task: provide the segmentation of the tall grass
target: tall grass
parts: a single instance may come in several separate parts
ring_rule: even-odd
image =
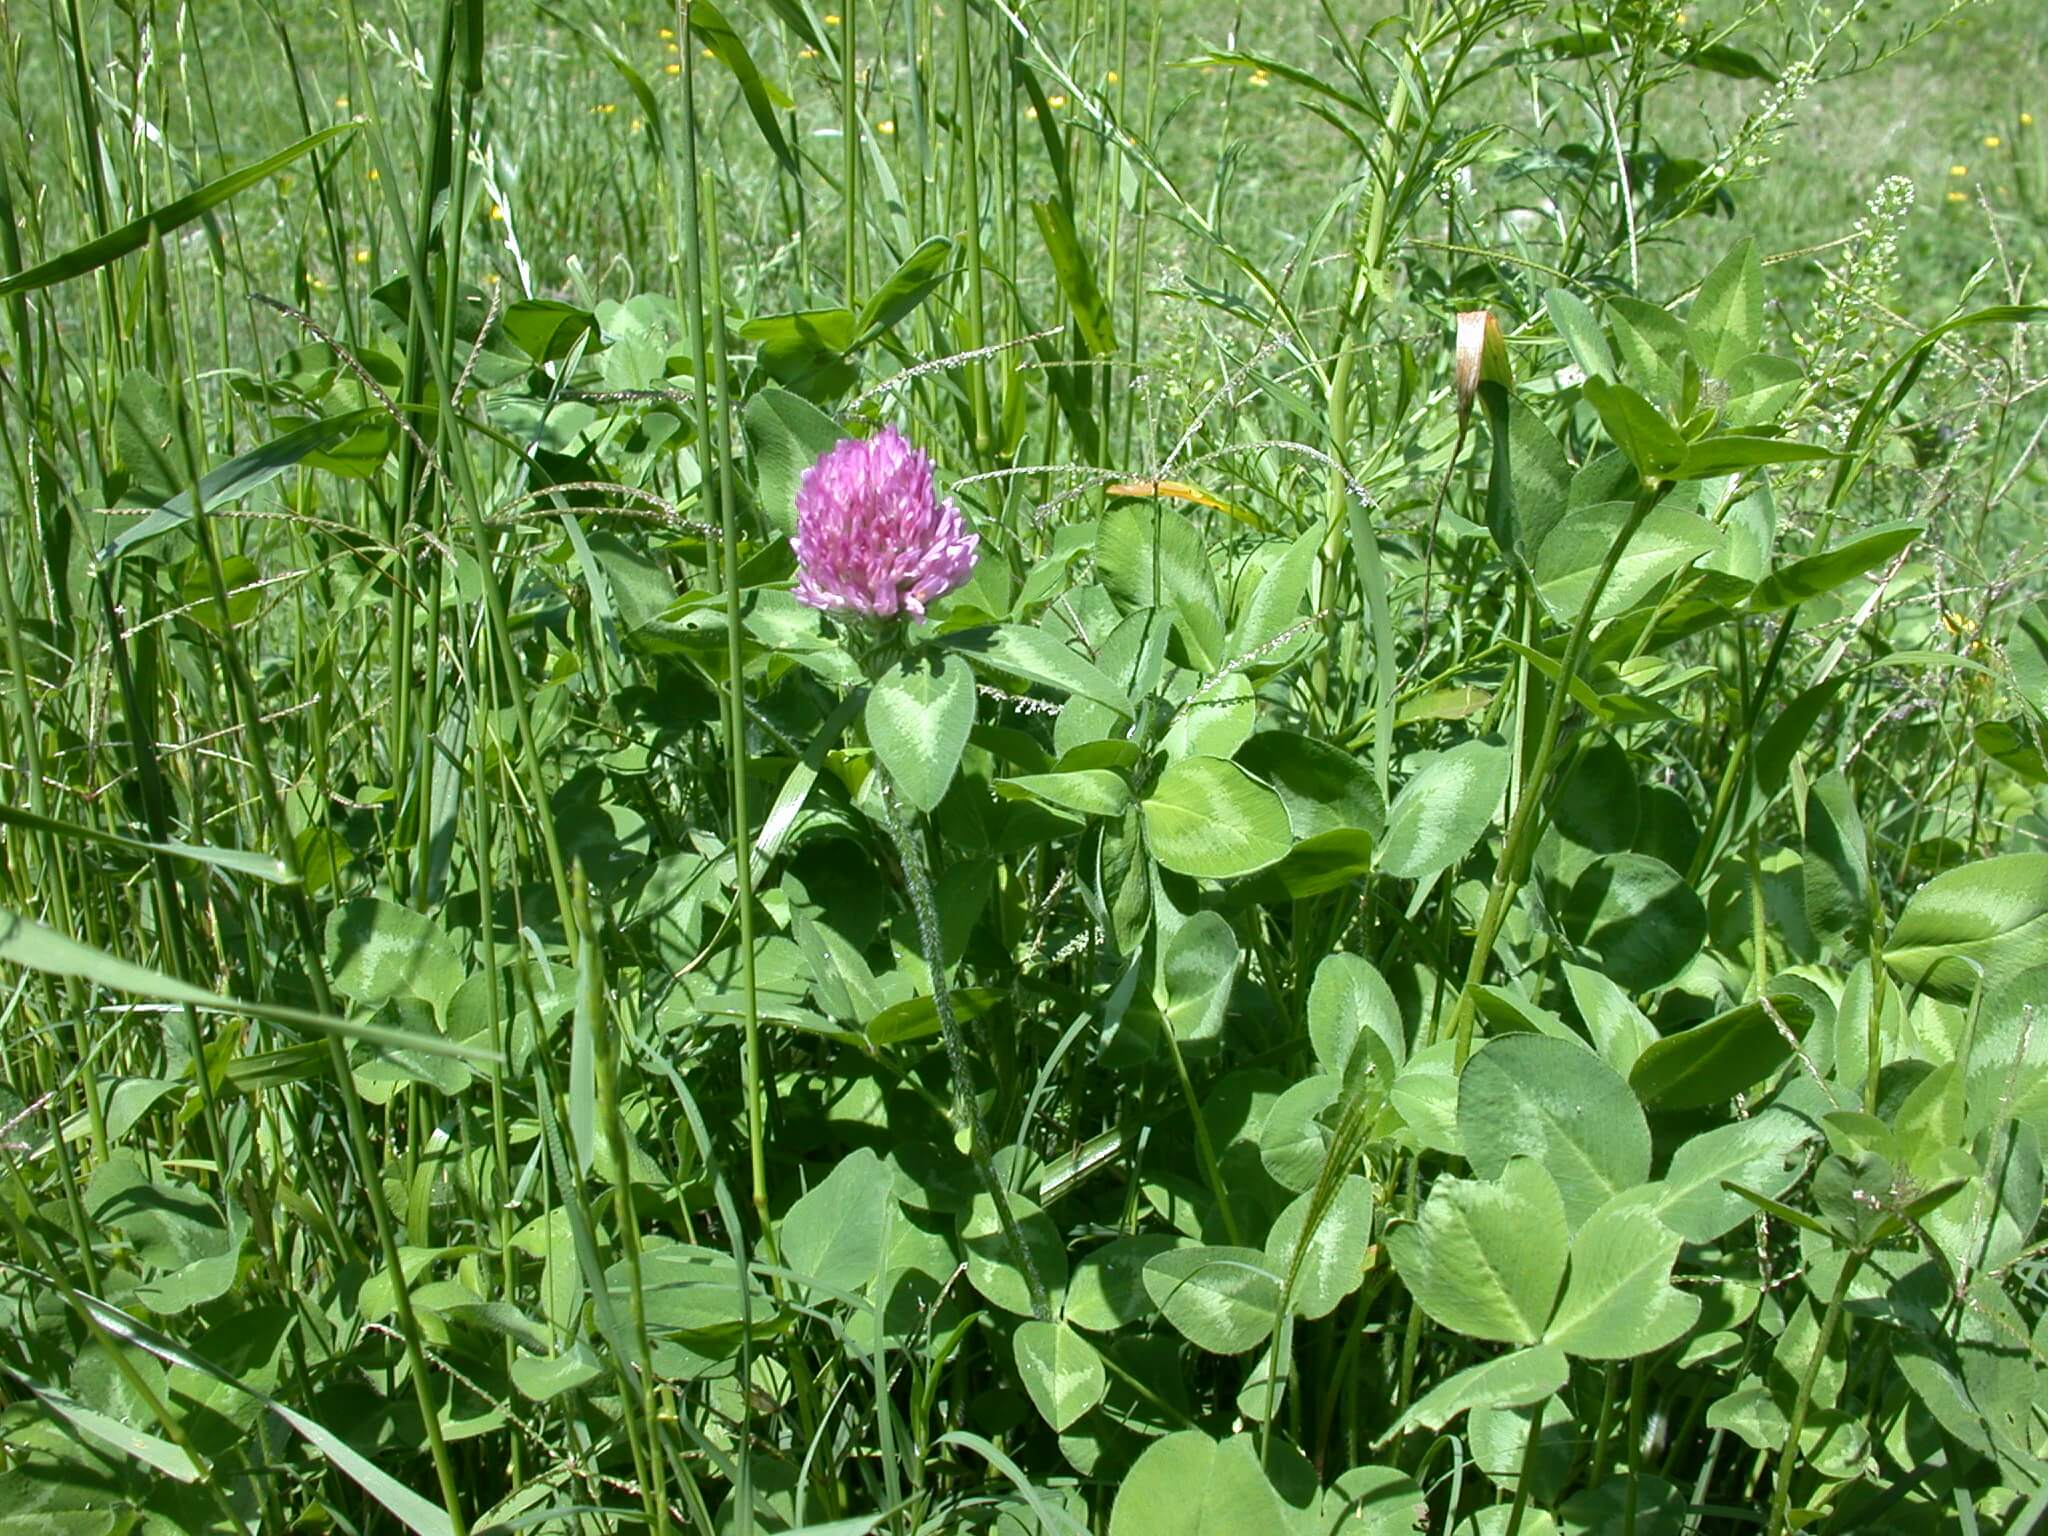
[[[2048,43],[2022,5],[1426,1],[1259,16],[1198,3],[676,6],[0,4],[0,664],[0,1299],[0,1526],[101,1530],[1177,1531],[1183,1528],[1433,1530],[2031,1529],[2040,1518],[2039,1061],[2026,992],[2038,911],[1970,954],[1986,990],[1914,966],[1897,915],[1930,878],[2043,848],[2040,312],[2048,101],[2024,96]],[[1713,1234],[1650,1223],[1699,1325],[1447,1408],[1446,1385],[1520,1336],[1459,1327],[1431,1289],[1447,1188],[1522,1189],[1530,1158],[1489,1160],[1462,1104],[1497,1041],[1557,1038],[1645,1097],[1660,1181],[1689,1137],[1797,1114],[1782,1178]],[[930,813],[899,823],[842,634],[789,597],[791,496],[821,446],[890,420],[919,440],[983,537],[978,572],[918,640],[974,669],[974,731]],[[1670,373],[1692,443],[1722,433],[1723,369],[1670,367],[1656,314],[1702,315],[1745,234],[1771,297],[1757,348],[1785,358],[1769,439],[1826,448],[1626,481],[1612,538],[1560,578],[1530,540],[1527,419],[1575,474],[1626,437],[1586,379]],[[1167,851],[1165,811],[1189,762],[1284,808],[1274,856],[1227,869]],[[1631,1068],[1651,1043],[1738,1018],[1771,1061],[1713,1100],[1665,1112]],[[1492,311],[1520,383],[1455,399],[1455,315]],[[1667,968],[1667,914],[1584,878],[1613,858],[1657,865],[1699,934]],[[1415,851],[1462,792],[1424,775],[1482,759],[1501,778],[1441,861]],[[1640,583],[1624,559],[1667,504],[1712,540]],[[1212,786],[1183,813],[1227,829],[1249,813]],[[1269,1285],[1170,1270],[1184,1249]]]

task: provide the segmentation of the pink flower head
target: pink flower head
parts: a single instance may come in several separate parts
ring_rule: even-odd
[[[931,461],[891,426],[868,439],[842,439],[804,473],[796,496],[797,528],[792,542],[798,561],[797,600],[820,610],[889,619],[908,614],[922,621],[927,605],[964,584],[974,567],[979,542],[952,501],[937,498]]]

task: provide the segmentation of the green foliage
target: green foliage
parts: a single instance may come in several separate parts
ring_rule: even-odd
[[[0,1531],[486,1530],[1168,1536],[2033,1530],[2048,1507],[2042,1148],[2048,1127],[2048,600],[2042,596],[2043,140],[2038,36],[1992,4],[1802,9],[1422,0],[1387,12],[696,3],[685,15],[446,4],[337,28],[230,4],[167,29],[144,7],[52,7],[14,28],[0,77],[0,1377]],[[794,597],[796,494],[821,452],[890,423],[916,440],[979,540],[976,569],[919,624],[819,614]],[[1921,209],[1870,157],[1907,139],[1937,191]]]

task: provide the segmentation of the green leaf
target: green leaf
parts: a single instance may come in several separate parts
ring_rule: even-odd
[[[1440,1326],[1470,1337],[1511,1344],[1536,1343],[1550,1317],[1565,1272],[1567,1232],[1564,1207],[1555,1181],[1534,1161],[1520,1157],[1510,1162],[1497,1183],[1440,1177],[1415,1221],[1394,1224],[1384,1241],[1398,1273],[1423,1311]]]
[[[1571,1371],[1563,1350],[1546,1343],[1501,1355],[1465,1369],[1439,1383],[1409,1409],[1400,1422],[1436,1431],[1472,1408],[1518,1407],[1542,1401],[1564,1387]]]
[[[1675,478],[1684,462],[1688,446],[1673,426],[1646,398],[1630,389],[1595,378],[1587,381],[1585,390],[1611,440],[1624,453],[1645,483]]]
[[[857,339],[856,316],[845,307],[826,307],[809,310],[772,314],[748,320],[738,328],[742,338],[755,342],[760,368],[781,385],[812,401],[827,401],[844,393],[858,376],[847,357]]]
[[[389,422],[382,410],[372,408],[325,418],[287,433],[211,469],[199,479],[200,502],[211,511],[233,503],[317,454],[335,450],[366,429]],[[140,546],[186,525],[194,514],[194,500],[189,487],[165,501],[108,543],[96,557],[100,565],[109,565]]]
[[[953,779],[976,717],[976,692],[971,670],[963,661],[937,653],[928,653],[901,663],[873,684],[864,709],[864,724],[876,755],[906,799],[920,811],[930,812],[938,807]]]
[[[1597,317],[1586,303],[1568,290],[1552,287],[1545,293],[1545,310],[1576,364],[1585,376],[1615,379],[1618,371]]]
[[[1308,1000],[1307,1028],[1317,1060],[1325,1072],[1339,1079],[1346,1077],[1355,1051],[1362,1045],[1384,1081],[1390,1084],[1396,1068],[1407,1058],[1407,1045],[1404,1026],[1396,1000],[1380,972],[1364,958],[1340,951],[1327,954],[1317,965]]]
[[[1104,587],[1127,609],[1159,606],[1172,615],[1176,632],[1193,667],[1205,673],[1214,673],[1226,661],[1223,611],[1205,541],[1188,517],[1155,502],[1143,504],[1119,503],[1105,514],[1100,523],[1095,554],[1097,573]]]
[[[856,326],[862,343],[889,330],[923,303],[949,277],[953,243],[948,237],[935,235],[921,243],[908,255],[863,307]]]
[[[1729,396],[1721,410],[1721,420],[1731,431],[1746,432],[1773,424],[1787,407],[1797,399],[1805,383],[1804,372],[1795,360],[1758,353],[1739,362],[1727,380]]]
[[[389,1049],[416,1051],[489,1063],[498,1060],[492,1051],[421,1032],[341,1019],[279,1004],[225,997],[101,951],[5,909],[0,909],[0,961],[61,977],[75,977],[118,992],[186,1004],[203,1009],[275,1020],[296,1028],[358,1040]]]
[[[1831,1243],[1837,1242],[1836,1236],[1829,1228],[1807,1213],[1731,1180],[1723,1180],[1723,1187],[1763,1213],[1826,1239]]]
[[[133,1151],[119,1147],[94,1170],[84,1192],[85,1207],[95,1225],[123,1234],[141,1265],[157,1274],[134,1293],[157,1313],[171,1314],[217,1300],[234,1286],[242,1246],[241,1231],[224,1223],[219,1209],[198,1188],[163,1173],[151,1171]]]
[[[1675,57],[1685,65],[1729,78],[1747,80],[1775,80],[1777,76],[1766,63],[1751,54],[1724,44],[1709,44],[1690,48]]]
[[[1632,378],[1659,401],[1674,402],[1680,393],[1680,362],[1692,342],[1686,325],[1667,311],[1643,301],[1624,296],[1610,297],[1607,306],[1617,349]]]
[[[205,847],[180,841],[150,842],[0,804],[0,824],[140,854],[158,853],[223,870],[227,873],[249,876],[268,884],[289,885],[295,881],[281,860],[271,856],[238,849]]]
[[[1630,992],[1648,991],[1675,978],[1699,951],[1707,936],[1707,913],[1699,898],[1675,869],[1651,855],[1630,852],[1603,855],[1589,863],[1574,883],[1558,916],[1567,934],[1600,957],[1605,975]]]
[[[694,0],[685,13],[690,33],[702,42],[734,77],[739,86],[748,110],[777,161],[792,177],[801,175],[798,165],[782,133],[779,114],[789,110],[793,104],[786,94],[770,84],[760,73],[743,42],[720,11],[707,0]]]
[[[1194,755],[1170,764],[1142,806],[1149,846],[1159,863],[1173,872],[1205,879],[1226,879],[1250,873],[1277,861],[1289,851],[1290,829],[1286,811],[1278,796],[1226,759]]]
[[[1356,1174],[1346,1174],[1304,1244],[1301,1236],[1318,1194],[1314,1189],[1303,1192],[1281,1212],[1268,1232],[1265,1248],[1268,1266],[1283,1277],[1292,1274],[1291,1311],[1311,1321],[1326,1316],[1360,1285],[1372,1235],[1373,1200],[1371,1182]]]
[[[1947,1001],[1966,1001],[1976,986],[1980,970],[1987,987],[1999,985],[2027,969],[2048,962],[2048,852],[2001,855],[1944,872],[1923,885],[1910,900],[1891,933],[1884,955],[1885,964],[1901,983]]]
[[[1167,944],[1163,966],[1166,999],[1164,1013],[1177,1041],[1213,1040],[1222,1034],[1241,948],[1227,919],[1212,910],[1195,913],[1175,931]]]
[[[742,413],[742,428],[755,469],[757,498],[772,525],[787,535],[796,525],[795,499],[803,474],[842,438],[836,423],[808,401],[770,385],[749,399]]]
[[[1665,1178],[1655,1186],[1654,1208],[1662,1220],[1685,1241],[1703,1244],[1716,1240],[1752,1214],[1752,1205],[1725,1187],[1728,1180],[1772,1198],[1784,1195],[1805,1168],[1805,1150],[1817,1133],[1809,1121],[1774,1104],[1753,1115],[1709,1130],[1685,1142],[1673,1155]]]
[[[1832,770],[1812,783],[1806,797],[1804,821],[1806,852],[1801,864],[1807,925],[1820,938],[1845,940],[1853,948],[1863,949],[1871,918],[1868,839],[1848,781],[1839,770]]]
[[[1634,529],[1603,590],[1593,618],[1598,622],[1624,612],[1642,602],[1657,584],[1719,548],[1722,536],[1718,528],[1696,513],[1664,503],[1651,508]],[[1635,510],[1630,502],[1607,502],[1573,509],[1550,534],[1537,554],[1534,572],[1539,597],[1552,618],[1561,625],[1573,624],[1612,547],[1629,529]]]
[[[182,390],[174,394],[150,373],[140,368],[129,371],[123,378],[115,399],[111,425],[117,459],[135,494],[157,501],[165,500],[190,482],[184,449],[185,442],[197,436]]]
[[[1260,1250],[1225,1246],[1201,1246],[1164,1251],[1146,1262],[1143,1279],[1148,1294],[1174,1328],[1202,1350],[1221,1355],[1241,1354],[1262,1342],[1274,1329],[1280,1307],[1283,1281]]]
[[[1136,713],[1130,697],[1095,664],[1044,631],[1024,625],[1004,625],[996,628],[957,632],[944,637],[941,643],[981,660],[1000,673],[1011,674],[1102,704],[1128,721]]]
[[[1091,262],[1084,250],[1066,204],[1062,199],[1033,199],[1030,205],[1053,265],[1055,275],[1089,351],[1098,358],[1114,355],[1117,350],[1112,313],[1096,282]]]
[[[1152,1315],[1157,1310],[1145,1286],[1143,1271],[1149,1260],[1185,1241],[1169,1234],[1152,1233],[1114,1240],[1089,1252],[1074,1268],[1065,1303],[1065,1317],[1076,1326],[1097,1332],[1110,1332]]]
[[[1459,1081],[1457,1114],[1460,1138],[1473,1171],[1483,1177],[1499,1177],[1515,1157],[1533,1157],[1554,1179],[1568,1231],[1575,1229],[1616,1193],[1635,1187],[1649,1176],[1651,1145],[1648,1124],[1627,1083],[1593,1052],[1575,1041],[1519,1032],[1491,1039],[1469,1059]]]
[[[784,1266],[822,1287],[857,1294],[874,1281],[881,1257],[884,1207],[894,1202],[894,1174],[873,1151],[862,1147],[844,1157],[823,1180],[804,1193],[788,1210],[776,1229]]]
[[[325,958],[334,989],[365,1007],[375,1009],[397,998],[411,997],[426,1003],[441,1017],[465,978],[465,970],[451,940],[430,917],[379,898],[364,897],[339,905],[328,915]]]
[[[210,1379],[273,1413],[404,1526],[419,1536],[452,1536],[453,1527],[445,1511],[411,1490],[351,1447],[347,1440],[305,1415],[250,1386],[226,1370],[121,1311],[95,1298],[80,1295],[75,1302],[114,1338]]]
[[[536,363],[545,364],[567,358],[587,335],[595,338],[597,322],[594,314],[577,306],[551,299],[520,299],[507,307],[500,322],[505,335]]]
[[[1569,1277],[1544,1339],[1574,1356],[1595,1359],[1626,1359],[1660,1349],[1681,1337],[1701,1313],[1699,1297],[1672,1287],[1668,1280],[1682,1239],[1659,1219],[1643,1194],[1632,1191],[1604,1205],[1589,1218],[1573,1238]]]
[[[182,1483],[197,1482],[203,1473],[187,1451],[158,1436],[142,1431],[87,1406],[64,1392],[39,1383],[12,1367],[8,1374],[31,1394],[45,1409],[97,1445],[121,1455],[130,1456],[155,1471]]]
[[[862,1031],[871,1045],[889,1047],[938,1035],[940,1030],[935,1003],[929,994],[920,994],[886,1006],[869,1019]],[[971,1021],[985,1015],[1004,999],[1005,993],[992,988],[978,987],[955,987],[950,994],[954,1013],[958,1020]]]
[[[1971,740],[1977,750],[2018,777],[2032,784],[2048,783],[2048,761],[2037,744],[2035,726],[2022,716],[2010,721],[1983,721],[1971,727]]]
[[[1309,1191],[1317,1184],[1327,1160],[1331,1135],[1319,1116],[1340,1098],[1344,1084],[1339,1078],[1323,1072],[1289,1086],[1273,1104],[1258,1132],[1259,1159],[1266,1172],[1284,1188],[1298,1193]]]
[[[0,298],[33,291],[86,274],[141,249],[153,239],[163,239],[241,191],[264,180],[311,151],[355,130],[355,123],[342,123],[320,130],[265,159],[214,180],[106,234],[36,266],[0,280]]]
[[[1618,852],[1633,847],[1639,818],[1641,797],[1635,764],[1626,749],[1610,736],[1601,736],[1582,748],[1571,761],[1569,772],[1557,782],[1551,792],[1549,809],[1554,826],[1563,838],[1592,853]]]
[[[1296,642],[1289,642],[1273,654],[1264,650],[1299,622],[1303,601],[1309,590],[1324,536],[1320,524],[1313,524],[1293,541],[1261,578],[1230,637],[1230,648],[1238,655],[1268,654],[1275,660],[1284,659],[1297,648]],[[1298,633],[1298,640],[1305,643],[1307,635]]]
[[[1436,875],[1469,854],[1492,823],[1505,795],[1512,758],[1506,746],[1483,740],[1467,740],[1436,757],[1406,783],[1395,798],[1379,853],[1380,872],[1399,878],[1421,880]]]
[[[1121,1479],[1110,1515],[1109,1536],[1249,1536],[1253,1533],[1281,1533],[1293,1528],[1290,1513],[1263,1471],[1253,1438],[1245,1435],[1218,1443],[1196,1429],[1170,1433],[1148,1446]]]
[[[1897,522],[1881,526],[1817,554],[1810,555],[1779,568],[1756,585],[1747,605],[1752,612],[1768,612],[1790,607],[1833,590],[1871,570],[1887,564],[1925,530],[1918,522]]]
[[[1200,699],[1190,697],[1179,705],[1158,746],[1169,760],[1191,755],[1233,756],[1252,734],[1257,712],[1253,686],[1241,671],[1224,675],[1216,685],[1207,688]]]
[[[1355,755],[1327,742],[1288,731],[1270,730],[1256,732],[1235,751],[1235,761],[1273,788],[1285,806],[1294,838],[1303,839],[1334,831],[1362,830],[1377,839],[1386,829],[1386,809],[1368,769]]]
[[[1371,833],[1342,829],[1315,834],[1300,841],[1253,886],[1257,901],[1279,901],[1267,888],[1269,883],[1288,899],[1305,900],[1337,890],[1371,874],[1374,868],[1374,842]]]
[[[1325,1491],[1318,1523],[1311,1536],[1413,1536],[1422,1526],[1417,1522],[1427,1507],[1427,1498],[1413,1478],[1393,1467],[1365,1464],[1341,1473]]]
[[[1662,1038],[1643,1051],[1630,1073],[1630,1086],[1645,1106],[1662,1111],[1708,1107],[1722,1103],[1767,1077],[1788,1058],[1794,1047],[1770,1017],[1774,1010],[1796,1040],[1812,1020],[1811,1006],[1798,994],[1783,992],[1744,1004],[1697,1025]]]
[[[1488,527],[1499,547],[1526,569],[1567,509],[1572,469],[1556,435],[1522,399],[1491,383],[1480,388],[1493,440],[1493,457],[1487,492],[1486,511]]]
[[[1676,473],[1676,478],[1689,481],[1711,479],[1773,464],[1818,462],[1836,457],[1831,449],[1773,436],[1725,432],[1714,434],[1688,446]]]
[[[1064,1321],[1042,1322],[1033,1320],[1020,1324],[1012,1341],[1016,1364],[1028,1397],[1054,1431],[1063,1432],[1102,1401],[1107,1389],[1107,1376],[1100,1356],[1092,1345]]]
[[[1716,378],[1727,379],[1739,361],[1760,349],[1764,310],[1764,289],[1761,262],[1754,239],[1747,236],[1736,244],[1703,282],[1686,317],[1691,349],[1701,368]]]
[[[1643,1051],[1659,1037],[1655,1028],[1623,989],[1598,971],[1567,963],[1563,968],[1567,984],[1586,1029],[1602,1059],[1624,1075],[1631,1070]]]
[[[1774,795],[1787,784],[1791,762],[1816,722],[1850,679],[1851,674],[1844,672],[1800,692],[1775,718],[1757,746],[1754,760],[1759,785],[1768,794]]]
[[[1027,1317],[1034,1313],[1028,1283],[1014,1259],[992,1199],[986,1192],[979,1192],[960,1222],[959,1235],[966,1252],[967,1279],[985,1299],[1009,1312]],[[1057,1227],[1032,1201],[1013,1191],[1007,1197],[1024,1242],[1055,1309],[1062,1306],[1068,1270],[1065,1246]]]
[[[2021,608],[2003,647],[2003,654],[2011,671],[2013,684],[2020,697],[2037,717],[2048,720],[2048,599],[2039,599]]]
[[[996,780],[993,788],[1004,799],[1023,798],[1083,816],[1120,816],[1132,802],[1132,790],[1123,776],[1108,769],[1096,768],[1061,772],[1015,776]]]

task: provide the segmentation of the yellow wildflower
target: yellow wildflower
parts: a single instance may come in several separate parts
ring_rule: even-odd
[[[1954,204],[1964,203],[1968,200],[1966,194],[1958,190],[1951,190],[1946,195],[1947,201]]]
[[[675,35],[672,29],[665,27],[658,28],[658,36],[663,40],[668,40],[673,39]]]
[[[2002,143],[2000,136],[1994,134],[1985,136],[1981,141],[1983,146],[1988,149],[1997,149]]]
[[[371,259],[371,252],[365,248],[357,248],[354,253],[354,261],[356,265],[368,265]]]
[[[679,63],[669,63],[664,68],[665,73],[672,76],[680,74],[681,70]]]
[[[897,129],[893,119],[884,119],[877,124],[877,132],[884,135],[893,135]]]
[[[1967,166],[1960,163],[1950,165],[1949,174],[1953,177],[1962,177],[1967,175]]]

